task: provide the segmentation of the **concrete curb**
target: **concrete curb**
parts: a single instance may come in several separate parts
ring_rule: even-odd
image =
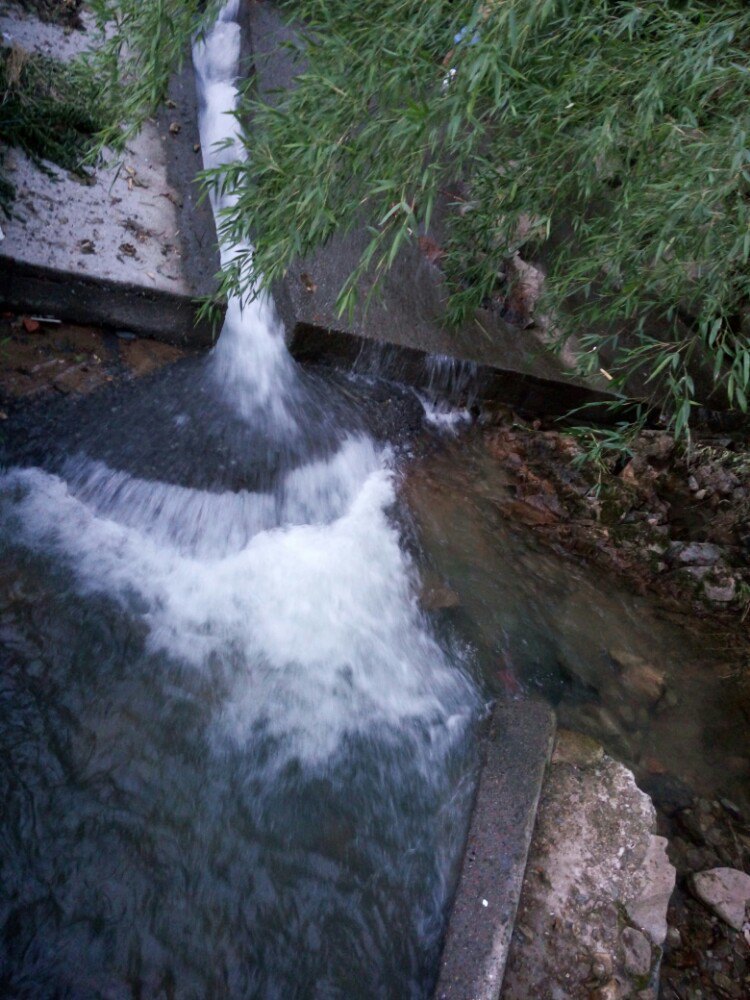
[[[529,700],[498,702],[493,713],[486,742],[486,757],[481,774],[460,877],[446,935],[434,1000],[498,1000],[526,867],[542,785],[551,753],[555,727],[554,713],[544,703]]]

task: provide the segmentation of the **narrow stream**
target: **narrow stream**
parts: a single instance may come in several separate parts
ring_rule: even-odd
[[[0,783],[3,805],[0,859],[0,994],[17,997],[341,997],[426,997],[434,980],[440,935],[465,829],[475,767],[473,723],[483,707],[461,652],[437,641],[417,603],[415,573],[389,512],[394,502],[393,452],[369,434],[349,393],[292,365],[271,299],[262,295],[249,305],[230,300],[221,339],[209,358],[143,384],[104,413],[85,407],[0,478],[4,661],[0,673]],[[200,124],[206,165],[242,154],[233,117],[240,39],[234,0],[193,52],[202,107]],[[217,215],[228,204],[230,193],[213,200]]]
[[[724,795],[747,808],[750,766],[745,737],[750,698],[731,662],[687,627],[591,568],[544,547],[501,512],[506,473],[470,425],[470,413],[377,379],[317,371],[291,362],[273,302],[263,295],[246,305],[230,300],[221,337],[209,357],[185,360],[151,376],[82,398],[27,409],[0,457],[0,995],[20,1000],[241,997],[268,1000],[427,1000],[434,985],[440,941],[460,860],[477,770],[477,723],[491,698],[533,691],[556,705],[560,724],[595,735],[645,783],[685,784],[702,796]],[[201,136],[206,166],[244,155],[232,114],[241,40],[233,0],[193,54],[201,97]],[[657,698],[638,700],[622,688],[613,664],[624,653],[665,674]],[[434,388],[470,391],[473,372],[434,362]],[[212,203],[217,216],[233,197],[226,191]],[[223,248],[224,261],[252,247]]]

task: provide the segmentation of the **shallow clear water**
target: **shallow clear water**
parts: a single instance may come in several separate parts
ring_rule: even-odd
[[[645,789],[676,778],[704,798],[726,797],[750,812],[750,750],[747,739],[750,704],[746,638],[708,619],[700,620],[687,609],[682,616],[662,608],[652,599],[634,593],[612,575],[537,540],[532,531],[513,523],[502,510],[510,497],[507,471],[491,452],[481,431],[469,430],[414,461],[405,473],[403,492],[412,513],[420,571],[426,579],[452,591],[450,606],[433,612],[436,627],[459,641],[461,637],[475,649],[477,668],[487,691],[497,694],[523,688],[540,693],[556,706],[559,725],[586,732],[602,741],[609,752],[632,768]],[[622,684],[616,661],[624,653],[664,675],[664,692],[657,698],[645,700]]]

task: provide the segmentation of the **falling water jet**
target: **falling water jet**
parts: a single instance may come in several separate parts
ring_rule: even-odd
[[[289,401],[294,391],[295,373],[293,364],[285,346],[283,327],[269,292],[250,293],[248,302],[235,295],[229,297],[224,325],[218,343],[213,352],[211,373],[245,416],[278,433],[294,434],[298,427],[290,411]],[[211,29],[193,44],[193,55],[199,99],[199,126],[204,167],[208,170],[247,158],[237,114],[237,81],[241,51],[241,33],[237,20],[239,0],[230,0],[221,11]],[[219,232],[222,213],[237,205],[237,192],[212,186],[209,193]],[[252,256],[253,246],[246,242],[229,242],[220,239],[221,267],[229,268],[235,258]]]

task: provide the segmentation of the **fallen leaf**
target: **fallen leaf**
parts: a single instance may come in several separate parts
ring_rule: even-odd
[[[135,246],[130,243],[123,243],[119,245],[119,249],[124,255],[135,258],[137,256],[137,252]]]
[[[22,316],[22,323],[27,333],[34,333],[40,330],[40,324],[35,320],[27,316]]]
[[[445,256],[445,252],[435,241],[428,237],[423,236],[418,239],[419,247],[426,259],[432,264],[436,264],[441,258]]]

